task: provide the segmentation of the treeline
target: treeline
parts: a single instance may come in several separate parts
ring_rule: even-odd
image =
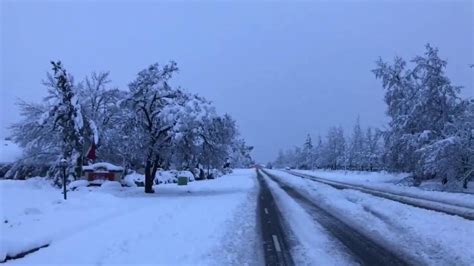
[[[376,78],[381,80],[385,93],[384,99],[387,106],[387,114],[390,119],[386,130],[370,129],[362,130],[358,120],[350,136],[346,137],[341,127],[331,128],[324,140],[320,138],[314,146],[309,136],[303,146],[279,154],[274,164],[278,167],[291,167],[307,169],[322,168],[362,170],[383,170],[412,173],[416,182],[436,178],[440,179],[443,183],[461,181],[465,188],[474,175],[474,100],[460,98],[461,87],[452,85],[445,73],[447,62],[439,57],[437,49],[427,45],[423,56],[417,56],[408,62],[398,56],[391,64],[379,59],[373,72]]]
[[[240,137],[236,123],[229,115],[219,115],[209,101],[200,96],[170,85],[169,81],[179,69],[174,61],[162,66],[156,63],[138,73],[137,77],[128,86],[128,90],[122,90],[110,86],[109,72],[94,73],[77,83],[60,62],[52,62],[52,71],[43,83],[47,89],[48,95],[42,102],[36,103],[19,102],[22,120],[11,127],[12,139],[24,149],[25,154],[8,173],[9,177],[15,177],[24,167],[48,166],[49,176],[57,176],[57,162],[62,158],[67,159],[69,167],[68,172],[71,179],[79,178],[82,165],[88,164],[86,155],[91,146],[96,148],[97,161],[105,161],[124,166],[127,169],[144,169],[145,177],[145,192],[152,192],[153,179],[158,169],[205,170],[247,166],[252,163],[250,152],[252,148]]]
[[[307,170],[319,168],[356,170],[371,171],[382,169],[383,165],[382,154],[383,156],[383,149],[382,132],[376,129],[370,128],[363,130],[360,125],[358,118],[351,136],[346,138],[342,127],[333,127],[329,129],[325,138],[318,136],[317,140],[314,144],[309,134],[301,147],[297,146],[292,149],[279,152],[278,156],[272,165],[279,168],[288,167]]]

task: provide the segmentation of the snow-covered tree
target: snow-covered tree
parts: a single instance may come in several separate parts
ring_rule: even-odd
[[[358,117],[354,126],[352,135],[349,143],[347,149],[347,163],[349,168],[352,169],[362,170],[365,165],[364,157],[365,147],[364,136],[360,124],[360,118]]]
[[[123,102],[117,116],[119,118],[112,127],[106,129],[106,133],[101,134],[101,144],[98,148],[98,155],[100,159],[123,166],[126,173],[129,168],[136,169],[144,168],[144,152],[147,144],[146,137],[143,133],[140,121],[137,120],[135,112],[126,106],[125,102]]]
[[[368,127],[365,136],[364,159],[364,168],[370,171],[375,169],[379,169],[381,165],[381,158],[383,150],[380,144],[381,134],[380,130],[373,131],[372,127]]]
[[[428,176],[441,177],[444,184],[450,180],[462,180],[464,188],[467,188],[467,183],[474,175],[474,134],[473,130],[474,126],[474,105],[472,101],[465,101],[459,106],[462,110],[455,119],[454,123],[445,128],[443,137],[438,138],[416,151],[420,156],[420,165],[416,173],[419,175]]]
[[[98,158],[107,159],[113,154],[109,154],[109,146],[108,139],[114,129],[121,121],[121,117],[120,102],[126,98],[126,91],[121,91],[116,88],[110,88],[109,72],[93,72],[91,75],[85,78],[84,82],[80,83],[78,91],[84,117],[88,122],[89,127],[86,128],[85,142],[88,147],[93,143],[97,146]]]
[[[333,127],[329,129],[326,142],[323,148],[322,156],[322,160],[324,167],[335,169],[339,169],[345,166],[345,160],[346,162],[345,154],[346,142],[344,137],[344,133],[342,127]]]
[[[203,142],[201,136],[205,121],[217,116],[214,108],[212,107],[210,102],[203,98],[196,95],[191,95],[189,94],[186,99],[186,104],[185,104],[179,120],[179,123],[176,127],[178,132],[173,139],[173,162],[178,169],[189,170],[193,170],[198,165],[200,153],[201,152],[200,147]]]
[[[67,72],[59,61],[57,62],[51,62],[53,73],[48,73],[47,78],[44,84],[48,89],[48,95],[45,99],[45,105],[23,105],[25,113],[26,120],[14,126],[13,131],[15,133],[14,140],[29,151],[36,155],[40,155],[43,151],[49,154],[49,158],[57,162],[62,158],[67,159],[69,167],[67,171],[69,178],[76,178],[81,175],[83,147],[83,137],[84,123],[81,106],[76,95],[73,79]],[[28,130],[23,135],[17,130]],[[31,119],[39,117],[35,122]]]
[[[323,143],[322,139],[320,135],[318,135],[318,137],[316,145],[315,145],[313,150],[314,162],[314,167],[317,168],[322,168],[323,166]]]
[[[143,157],[145,169],[145,193],[153,193],[153,181],[157,170],[165,164],[166,157],[165,153],[173,137],[173,129],[176,124],[182,104],[183,93],[179,90],[172,88],[167,82],[178,69],[175,61],[162,67],[156,63],[138,73],[138,77],[133,81],[129,85],[130,94],[125,102],[125,106],[133,110],[134,117],[139,127],[137,138],[141,141],[144,147],[143,153]]]
[[[250,146],[246,144],[245,140],[241,138],[237,138],[234,142],[232,146],[232,151],[230,155],[230,166],[233,168],[246,168],[253,164],[254,163],[250,153],[253,149],[253,146]]]
[[[54,124],[52,120],[48,120],[41,124],[39,122],[43,115],[49,111],[50,107],[48,104],[42,103],[39,104],[20,101],[18,105],[22,119],[10,127],[13,141],[23,148],[24,155],[20,160],[16,161],[5,175],[8,178],[21,178],[25,177],[25,169],[33,168],[36,169],[42,169],[42,171],[36,173],[36,175],[42,175],[46,174],[43,168],[50,168],[51,172],[55,172],[55,166],[54,162],[56,162],[61,153],[61,145],[62,139],[59,133],[54,130]]]
[[[283,150],[280,149],[278,153],[278,155],[276,159],[273,164],[274,166],[278,168],[282,168],[286,167],[286,157],[283,151]]]
[[[204,120],[203,126],[200,135],[202,142],[200,150],[199,163],[207,169],[209,177],[211,168],[222,169],[230,155],[233,142],[237,134],[237,129],[234,121],[228,114],[221,117],[220,116]]]
[[[46,112],[39,124],[44,124],[46,120],[52,119],[54,129],[59,132],[62,138],[61,149],[62,153],[62,157],[68,161],[70,166],[68,170],[69,174],[76,178],[81,175],[83,154],[84,148],[83,146],[84,142],[83,138],[84,122],[81,105],[74,89],[73,77],[67,73],[60,61],[57,62],[51,62],[53,67],[54,76],[48,75],[48,80],[47,84],[49,88],[46,100],[53,102],[52,107],[47,114]]]
[[[460,87],[452,85],[445,73],[447,62],[439,58],[437,49],[427,45],[424,56],[417,56],[411,61],[414,65],[414,69],[407,69],[407,64],[402,58],[396,58],[392,65],[379,60],[374,71],[376,77],[382,80],[383,86],[386,91],[385,98],[388,108],[387,112],[391,120],[389,124],[390,129],[385,133],[385,158],[389,168],[393,170],[413,172],[418,180],[427,179],[437,177],[450,179],[460,173],[447,166],[450,165],[459,170],[459,166],[454,166],[451,156],[459,142],[453,137],[454,131],[449,130],[456,122],[463,112],[462,102],[459,96]],[[434,167],[433,161],[446,162]]]
[[[301,157],[300,168],[303,169],[313,169],[314,167],[314,148],[312,142],[311,136],[308,134],[302,148],[301,153]]]
[[[12,126],[13,140],[25,149],[26,155],[9,170],[10,177],[47,166],[52,166],[51,170],[56,170],[55,163],[58,159],[64,157],[68,159],[71,166],[70,174],[75,177],[80,176],[87,148],[95,144],[97,148],[97,160],[123,165],[125,169],[132,168],[136,170],[145,169],[145,192],[153,192],[152,187],[156,172],[159,168],[171,168],[192,170],[196,167],[211,169],[222,169],[229,166],[248,166],[252,161],[250,154],[252,149],[240,136],[235,122],[229,115],[219,116],[210,102],[202,97],[172,87],[167,83],[178,69],[175,62],[162,66],[155,64],[138,73],[137,78],[129,84],[129,91],[123,91],[110,87],[109,72],[93,73],[78,84],[74,84],[72,78],[59,63],[53,63],[54,75],[50,74],[46,82],[49,96],[40,104],[21,102],[19,105],[23,119]]]

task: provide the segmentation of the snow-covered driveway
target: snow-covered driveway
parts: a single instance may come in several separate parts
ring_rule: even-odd
[[[92,264],[97,265],[137,263],[147,263],[167,265],[185,265],[260,264],[257,258],[261,258],[259,237],[255,223],[256,197],[258,190],[255,179],[255,170],[237,170],[232,174],[213,180],[191,183],[187,186],[163,185],[156,186],[156,194],[148,195],[143,193],[143,188],[86,188],[70,193],[68,200],[62,202],[60,191],[30,182],[27,186],[24,181],[0,181],[2,216],[1,235],[0,254],[3,258],[7,253],[13,255],[18,252],[40,245],[50,243],[49,247],[42,249],[23,258],[6,262],[13,264]],[[24,183],[19,187],[18,182]]]

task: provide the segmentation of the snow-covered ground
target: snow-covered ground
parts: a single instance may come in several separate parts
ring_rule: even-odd
[[[308,196],[314,201],[340,219],[352,225],[390,249],[402,254],[418,264],[441,265],[472,265],[474,261],[474,250],[466,247],[471,247],[474,234],[474,222],[459,217],[426,210],[383,199],[353,190],[338,190],[327,185],[300,178],[282,171],[270,170],[270,173],[277,175],[285,182]],[[294,204],[281,189],[274,189],[278,202],[282,207],[285,216],[290,217],[290,222],[295,233],[301,240],[303,250],[324,250],[325,246],[314,242],[324,243],[326,239],[325,235],[321,234],[319,239],[311,239],[312,243],[304,240],[307,234],[319,230],[318,226],[302,228],[297,224],[297,220],[308,219],[302,208]]]
[[[255,180],[255,171],[251,169],[244,169],[217,179],[190,183],[187,187],[174,184],[159,185],[155,187],[156,194],[144,194],[143,188],[125,188],[111,182],[95,188],[81,187],[69,193],[67,202],[63,200],[59,190],[53,188],[40,179],[31,179],[26,181],[8,180],[0,180],[1,203],[0,259],[34,247],[50,243],[49,247],[40,250],[21,259],[8,261],[7,264],[90,264],[99,265],[149,263],[167,265],[190,265],[261,264],[257,258],[262,258],[258,234],[255,221],[258,187]]]
[[[349,184],[359,185],[365,187],[402,195],[438,201],[467,207],[474,208],[474,194],[468,193],[457,193],[445,191],[431,190],[435,187],[429,186],[417,187],[406,185],[401,181],[409,174],[396,174],[384,172],[368,172],[346,171],[340,170],[336,171],[320,170],[294,170],[297,172],[335,181],[342,182]],[[472,188],[474,184],[470,184]]]

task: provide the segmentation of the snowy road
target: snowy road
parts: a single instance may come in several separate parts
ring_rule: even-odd
[[[443,265],[474,265],[474,250],[464,248],[471,245],[474,228],[474,222],[460,217],[416,207],[352,189],[338,189],[333,186],[293,175],[283,171],[265,169],[264,175],[283,217],[284,224],[290,235],[290,251],[297,265]]]
[[[264,171],[265,174],[291,197],[302,206],[305,211],[308,212],[315,222],[320,224],[335,238],[342,243],[353,258],[355,262],[361,265],[408,265],[408,263],[402,258],[362,234],[352,227],[323,209],[310,199],[297,191],[297,190],[280,181],[277,177]]]
[[[293,260],[291,256],[287,238],[288,238],[288,234],[283,228],[280,211],[275,203],[273,196],[260,171],[258,171],[257,176],[259,182],[260,188],[258,207],[258,214],[260,217],[260,223],[264,254],[266,265],[294,265]]]

